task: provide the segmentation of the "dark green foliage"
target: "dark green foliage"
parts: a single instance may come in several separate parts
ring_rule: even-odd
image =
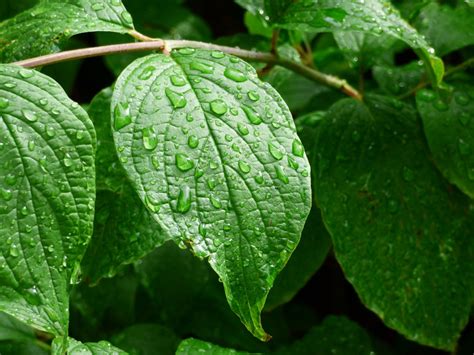
[[[171,354],[407,354],[472,353],[474,281],[474,25],[474,3],[470,0],[200,0],[1,0],[0,9],[0,239],[0,354],[166,355]],[[120,44],[102,58],[84,59],[82,48]],[[59,57],[58,63],[28,69],[13,62],[46,55],[43,64]],[[142,40],[155,51],[131,51]],[[74,49],[78,51],[66,62],[59,52]]]

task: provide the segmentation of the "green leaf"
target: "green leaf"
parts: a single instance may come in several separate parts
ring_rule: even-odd
[[[58,84],[41,73],[11,65],[0,65],[0,138],[0,164],[1,168],[0,193],[0,223],[3,240],[0,254],[0,309],[36,328],[59,335],[67,334],[68,314],[68,287],[70,280],[74,282],[80,260],[91,235],[94,209],[95,187],[94,155],[95,149],[95,133],[92,123],[82,108],[70,100]]]
[[[180,340],[172,331],[165,327],[157,324],[136,324],[127,328],[112,338],[112,343],[131,354],[150,355],[161,354],[159,355],[174,354],[178,346]]]
[[[34,333],[32,329],[9,315],[4,313],[0,313],[0,341],[8,340],[27,341],[33,341],[36,339]]]
[[[314,159],[316,196],[327,228],[332,237],[337,259],[365,305],[379,316],[386,325],[417,342],[442,349],[453,349],[461,331],[467,322],[473,297],[473,258],[472,225],[468,199],[445,182],[431,163],[415,110],[400,102],[386,98],[368,96],[367,105],[351,100],[343,100],[333,106],[320,126]]]
[[[457,88],[451,97],[446,100],[441,99],[435,92],[427,90],[420,91],[417,96],[417,106],[423,121],[424,129],[428,143],[436,164],[445,177],[452,183],[459,187],[462,191],[474,199],[474,158],[473,154],[474,144],[474,87],[467,89]]]
[[[114,138],[119,157],[140,197],[167,234],[176,241],[189,246],[199,257],[206,257],[223,282],[230,306],[254,335],[263,340],[269,339],[261,326],[260,313],[275,278],[297,245],[310,205],[309,165],[298,137],[289,110],[274,89],[259,80],[253,67],[239,59],[214,51],[182,49],[172,52],[171,56],[153,55],[137,60],[122,73],[116,84],[112,101]]]
[[[342,316],[328,316],[321,324],[312,328],[302,339],[297,341],[293,344],[276,352],[277,354],[282,355],[286,354],[290,355],[294,354],[303,355],[324,355],[328,354],[343,355],[348,354],[359,355],[375,354],[371,339],[367,331],[354,322]]]
[[[134,29],[131,16],[126,10],[120,0],[113,1],[103,0],[42,0],[36,6],[21,13],[15,17],[0,23],[0,36],[2,40],[0,46],[0,62],[10,62],[42,55],[59,51],[66,40],[75,35],[89,32],[104,31],[122,33],[127,33]]]
[[[342,31],[372,33],[376,35],[387,34],[403,41],[413,48],[426,63],[431,77],[435,85],[441,82],[444,72],[442,60],[433,55],[433,51],[423,37],[402,18],[399,13],[387,0],[366,0],[362,2],[339,0],[304,0],[292,3],[284,14],[277,22],[276,26],[292,30],[327,32],[338,32]]]
[[[82,343],[72,338],[68,338],[67,341],[68,344],[67,349],[67,354],[76,355],[76,354],[85,355],[128,355],[128,353],[112,345],[106,341],[100,341],[96,343]],[[53,341],[51,354],[55,355],[59,355],[63,354],[61,347],[63,339],[61,338],[57,338]]]
[[[325,228],[318,209],[313,207],[304,228],[300,242],[284,269],[278,276],[268,296],[265,306],[265,310],[268,311],[290,301],[297,293],[309,280],[320,267],[324,261],[331,245],[330,237]]]
[[[432,46],[435,48],[437,53],[442,56],[459,49],[474,44],[474,31],[472,31],[472,25],[474,22],[474,9],[463,4],[454,8],[448,5],[441,5],[434,2],[423,8],[417,19],[416,23],[420,33],[424,35]]]
[[[245,352],[241,352],[233,349],[220,347],[220,346],[204,341],[198,339],[190,338],[182,341],[179,346],[176,352],[176,355],[192,355],[198,353],[202,353],[214,355],[245,355],[251,353]]]
[[[415,61],[417,62],[412,62],[403,66],[396,67],[384,65],[376,66],[372,67],[373,76],[380,88],[387,94],[396,96],[401,95],[415,88],[422,81],[425,72],[422,63]]]

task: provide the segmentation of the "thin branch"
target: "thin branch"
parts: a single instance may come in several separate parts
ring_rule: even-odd
[[[358,100],[362,100],[361,94],[346,81],[337,77],[319,72],[302,64],[285,59],[271,53],[252,51],[242,49],[195,41],[183,40],[174,40],[152,39],[133,30],[130,35],[143,42],[102,46],[66,51],[24,60],[13,63],[25,67],[39,67],[56,63],[74,60],[107,55],[123,53],[145,51],[169,51],[180,48],[192,48],[221,51],[241,58],[245,60],[266,63],[270,65],[278,65],[286,68],[315,81],[339,90],[348,95]]]

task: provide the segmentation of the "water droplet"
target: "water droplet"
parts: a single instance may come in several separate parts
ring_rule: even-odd
[[[10,256],[14,257],[18,257],[19,256],[18,247],[17,248],[16,244],[12,244],[10,247],[10,252],[9,250]]]
[[[2,199],[6,201],[10,201],[12,198],[12,192],[9,190],[4,189],[0,189],[0,195]]]
[[[249,173],[251,169],[250,165],[246,162],[241,160],[241,161],[238,162],[238,165],[241,172],[245,174]]]
[[[193,61],[190,65],[191,70],[195,70],[205,74],[212,74],[214,69],[212,66],[204,63],[200,62]]]
[[[181,213],[185,213],[189,211],[191,206],[191,195],[190,190],[188,186],[183,186],[185,187],[181,187],[179,193],[177,203],[177,211]]]
[[[249,134],[249,130],[248,129],[244,124],[240,123],[239,122],[237,127],[240,134],[240,135],[245,136]]]
[[[23,206],[20,211],[21,215],[23,216],[27,216],[29,212],[28,213],[28,208],[25,206]]]
[[[217,185],[218,184],[216,179],[212,178],[210,178],[206,180],[207,185],[210,190],[214,190]]]
[[[128,11],[124,11],[121,13],[121,17],[124,22],[129,25],[133,23],[133,20],[131,15]]]
[[[28,147],[29,151],[34,151],[35,147],[35,142],[32,140],[31,139],[28,143]]]
[[[159,212],[160,207],[158,201],[153,197],[149,194],[146,194],[145,197],[145,204],[149,210],[155,213]]]
[[[232,80],[236,82],[244,82],[248,80],[248,79],[245,75],[245,74],[240,71],[233,68],[229,68],[229,67],[225,69],[224,74],[227,78]]]
[[[262,183],[263,185],[264,180],[263,176],[260,174],[259,174],[254,177],[254,178],[257,184],[261,185]]]
[[[156,170],[158,170],[160,166],[160,164],[157,156],[152,156],[151,158],[151,162],[153,166]]]
[[[82,130],[78,130],[76,133],[76,139],[81,140],[83,139],[85,135],[83,131]]]
[[[49,138],[51,138],[55,136],[56,132],[54,128],[54,127],[49,126],[45,126],[45,130],[46,134]]]
[[[275,170],[277,178],[285,184],[287,184],[289,183],[289,179],[287,175],[285,173],[282,167],[278,165],[276,167],[275,165]]]
[[[171,75],[170,80],[172,84],[173,85],[178,87],[182,87],[182,86],[186,85],[186,81],[183,76],[179,75]]]
[[[194,163],[188,156],[184,154],[179,153],[175,155],[175,162],[178,169],[184,172],[190,170],[194,167]]]
[[[190,114],[189,113],[186,117],[186,120],[189,122],[193,122],[194,119],[192,115]]]
[[[262,120],[258,113],[256,112],[252,109],[244,106],[243,109],[248,119],[251,123],[255,125],[259,125],[262,121]]]
[[[418,92],[418,98],[423,101],[429,102],[433,101],[436,97],[436,95],[433,91],[424,89]]]
[[[25,79],[33,77],[35,73],[34,71],[29,69],[23,68],[19,71],[20,76]]]
[[[17,181],[17,177],[13,174],[10,174],[5,177],[5,180],[4,180],[7,185],[12,186],[16,185]]]
[[[142,132],[143,138],[143,145],[147,150],[151,150],[155,149],[158,144],[158,138],[153,128],[150,128],[146,127],[148,128],[143,128]]]
[[[115,130],[119,130],[127,126],[132,123],[132,118],[130,112],[130,107],[128,103],[120,103],[115,107],[114,112],[114,128]]]
[[[248,98],[251,100],[255,102],[259,100],[260,98],[259,94],[255,91],[254,90],[250,90],[247,94]]]
[[[8,107],[10,102],[9,101],[7,98],[0,98],[0,109],[4,109]]]
[[[182,93],[178,93],[166,87],[165,92],[165,93],[174,109],[183,108],[187,105],[187,101]]]
[[[288,163],[289,165],[292,169],[297,170],[299,166],[299,165],[292,157],[288,156]]]
[[[471,151],[470,146],[470,145],[461,138],[458,141],[458,145],[459,151],[461,155],[465,156],[469,155]]]
[[[191,48],[182,48],[178,50],[178,53],[185,55],[190,55],[194,53],[195,51],[195,49]]]
[[[37,121],[38,119],[36,112],[35,112],[28,110],[22,110],[23,117],[28,120],[28,121],[33,122]]]
[[[222,208],[222,206],[221,202],[212,195],[210,195],[210,201],[214,208],[218,209]]]
[[[220,116],[224,115],[227,112],[228,108],[226,104],[223,100],[219,99],[216,99],[210,103],[210,106],[211,110],[215,115]]]
[[[268,149],[271,155],[277,160],[281,160],[283,157],[283,153],[272,143],[268,143]]]
[[[295,156],[299,157],[303,157],[304,155],[304,148],[302,144],[298,139],[294,139],[292,145],[292,152]]]
[[[188,146],[193,149],[197,148],[199,144],[199,140],[198,140],[197,136],[193,135],[190,135],[188,138]]]
[[[212,57],[216,59],[221,59],[225,57],[224,53],[220,51],[214,50],[213,52],[212,50],[211,57]]]
[[[138,77],[141,80],[147,80],[151,78],[156,69],[154,66],[147,66],[141,73]]]

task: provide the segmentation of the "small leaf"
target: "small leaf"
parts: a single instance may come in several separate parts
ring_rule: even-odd
[[[177,242],[190,246],[197,256],[206,257],[223,282],[229,304],[253,334],[264,341],[269,338],[261,327],[260,313],[271,285],[298,243],[303,225],[309,211],[311,197],[309,179],[309,166],[305,156],[293,156],[292,147],[293,141],[299,141],[290,112],[273,88],[259,80],[253,68],[245,62],[219,52],[186,48],[172,52],[170,57],[163,55],[153,55],[137,60],[122,73],[116,84],[112,102],[112,122],[123,121],[125,115],[130,123],[119,127],[114,132],[114,139],[120,160],[140,197],[166,233]],[[148,149],[143,131],[155,135],[158,144],[152,149]],[[195,148],[189,146],[188,141],[191,134],[199,140]],[[298,165],[298,169],[291,168],[287,161],[290,156]],[[172,76],[180,76],[184,85],[175,85]],[[259,96],[257,103],[246,94],[251,91]],[[160,164],[157,168],[150,162],[157,158]],[[249,130],[248,134],[242,133],[242,126]]]
[[[474,92],[474,87],[464,89],[458,87],[448,100],[440,98],[435,92],[427,90],[420,91],[417,96],[417,106],[423,121],[424,129],[428,142],[436,164],[447,179],[458,187],[470,197],[474,199]]]
[[[251,353],[245,352],[241,352],[233,349],[220,347],[220,346],[204,341],[192,338],[182,340],[176,352],[176,355],[190,355],[199,353],[203,353],[217,355],[246,355]]]
[[[343,100],[333,106],[320,124],[314,158],[316,195],[326,226],[332,237],[336,256],[348,280],[353,284],[363,303],[380,317],[386,325],[415,341],[441,349],[453,349],[461,331],[467,322],[473,298],[473,271],[474,243],[468,236],[472,234],[472,218],[469,208],[470,201],[444,181],[431,162],[417,118],[416,112],[407,105],[387,98],[370,96],[366,98],[367,105],[351,100]]]
[[[68,38],[82,33],[102,31],[122,33],[127,33],[134,29],[131,16],[127,11],[120,0],[109,1],[105,0],[42,0],[35,6],[19,14],[15,17],[0,23],[0,62],[11,62],[59,51],[61,47]]]
[[[78,104],[71,101],[57,83],[43,74],[11,65],[0,65],[0,171],[0,225],[2,240],[0,255],[0,309],[36,328],[59,335],[67,334],[68,316],[68,290],[70,281],[75,282],[79,265],[92,231],[95,196],[95,171],[94,167],[95,137],[94,127],[88,116]]]
[[[101,341],[94,343],[82,343],[72,338],[67,338],[67,354],[94,355],[128,355],[128,353],[112,345],[106,341]],[[53,341],[51,354],[56,355],[60,355],[64,353],[62,350],[62,346],[63,338],[57,338]]]

